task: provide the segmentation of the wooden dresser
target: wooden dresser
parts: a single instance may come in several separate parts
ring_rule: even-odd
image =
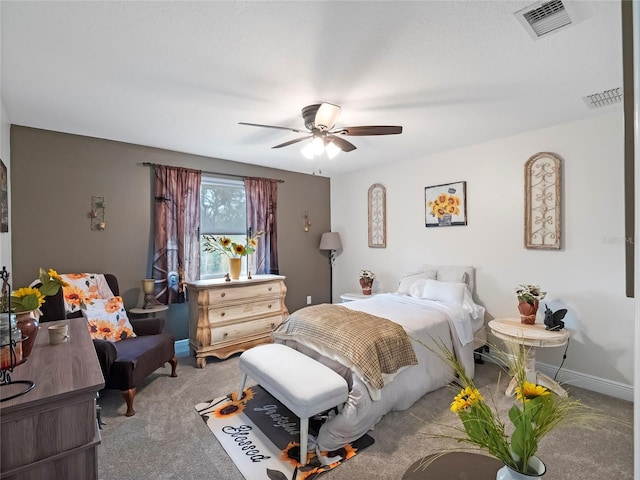
[[[16,480],[98,479],[97,448],[101,440],[96,418],[96,398],[98,391],[104,387],[104,378],[84,318],[42,323],[32,351],[25,363],[16,367],[11,375],[12,380],[33,380],[36,386],[24,395],[0,403],[0,420],[1,424],[0,441],[1,456],[0,463],[0,478]],[[47,326],[69,322],[69,339],[65,344],[49,345]],[[13,385],[2,387],[2,397],[6,398],[16,391]]]
[[[244,351],[256,345],[271,342],[271,332],[289,315],[285,303],[286,287],[284,281],[285,277],[276,275],[255,275],[250,279],[243,278],[229,282],[222,279],[206,280],[187,283],[189,302],[189,343],[191,351],[195,353],[198,367],[203,368],[206,364],[206,357],[213,356],[224,359],[235,353]]]

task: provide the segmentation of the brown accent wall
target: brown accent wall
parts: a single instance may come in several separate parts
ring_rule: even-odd
[[[278,240],[280,273],[286,276],[287,294],[286,303],[289,310],[294,311],[305,305],[307,296],[311,295],[314,304],[329,302],[330,269],[327,256],[318,249],[321,233],[330,230],[330,182],[327,178],[101,139],[11,125],[11,190],[13,287],[25,286],[37,277],[39,267],[55,269],[59,272],[107,272],[117,275],[126,307],[131,308],[142,304],[141,280],[150,273],[150,255],[152,240],[152,169],[140,164],[147,162],[180,166],[236,175],[275,178],[285,180],[278,187]],[[167,314],[167,328],[180,340],[188,337],[187,304],[172,305]],[[89,216],[92,196],[104,196],[106,204],[104,231],[91,231]],[[303,232],[303,212],[309,210],[313,225],[308,233]]]

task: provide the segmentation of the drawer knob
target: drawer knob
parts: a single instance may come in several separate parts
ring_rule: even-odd
[[[224,292],[222,292],[221,295],[221,297],[225,297],[226,293]]]
[[[226,338],[228,334],[229,333],[225,332],[223,334],[223,338]]]
[[[270,303],[268,306],[269,309],[273,307],[272,306]]]
[[[272,287],[268,287],[268,291],[272,291]]]
[[[223,318],[225,316],[225,312],[221,312],[220,314]]]

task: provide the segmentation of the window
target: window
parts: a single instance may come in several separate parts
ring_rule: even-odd
[[[209,235],[229,237],[234,242],[242,243],[246,241],[247,228],[246,211],[246,201],[244,181],[208,176],[202,174],[201,186],[200,253],[200,278],[205,279],[221,277],[228,272],[228,257],[217,253],[207,253],[202,248],[202,235]],[[242,259],[243,271],[246,271],[246,255]]]

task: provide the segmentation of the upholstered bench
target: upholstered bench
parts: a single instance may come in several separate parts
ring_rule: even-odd
[[[336,372],[313,359],[291,348],[281,344],[268,344],[254,347],[242,353],[239,362],[242,375],[239,392],[243,392],[248,375],[300,418],[300,464],[305,465],[307,458],[308,422],[309,418],[346,402],[348,397],[348,386],[346,380]]]

